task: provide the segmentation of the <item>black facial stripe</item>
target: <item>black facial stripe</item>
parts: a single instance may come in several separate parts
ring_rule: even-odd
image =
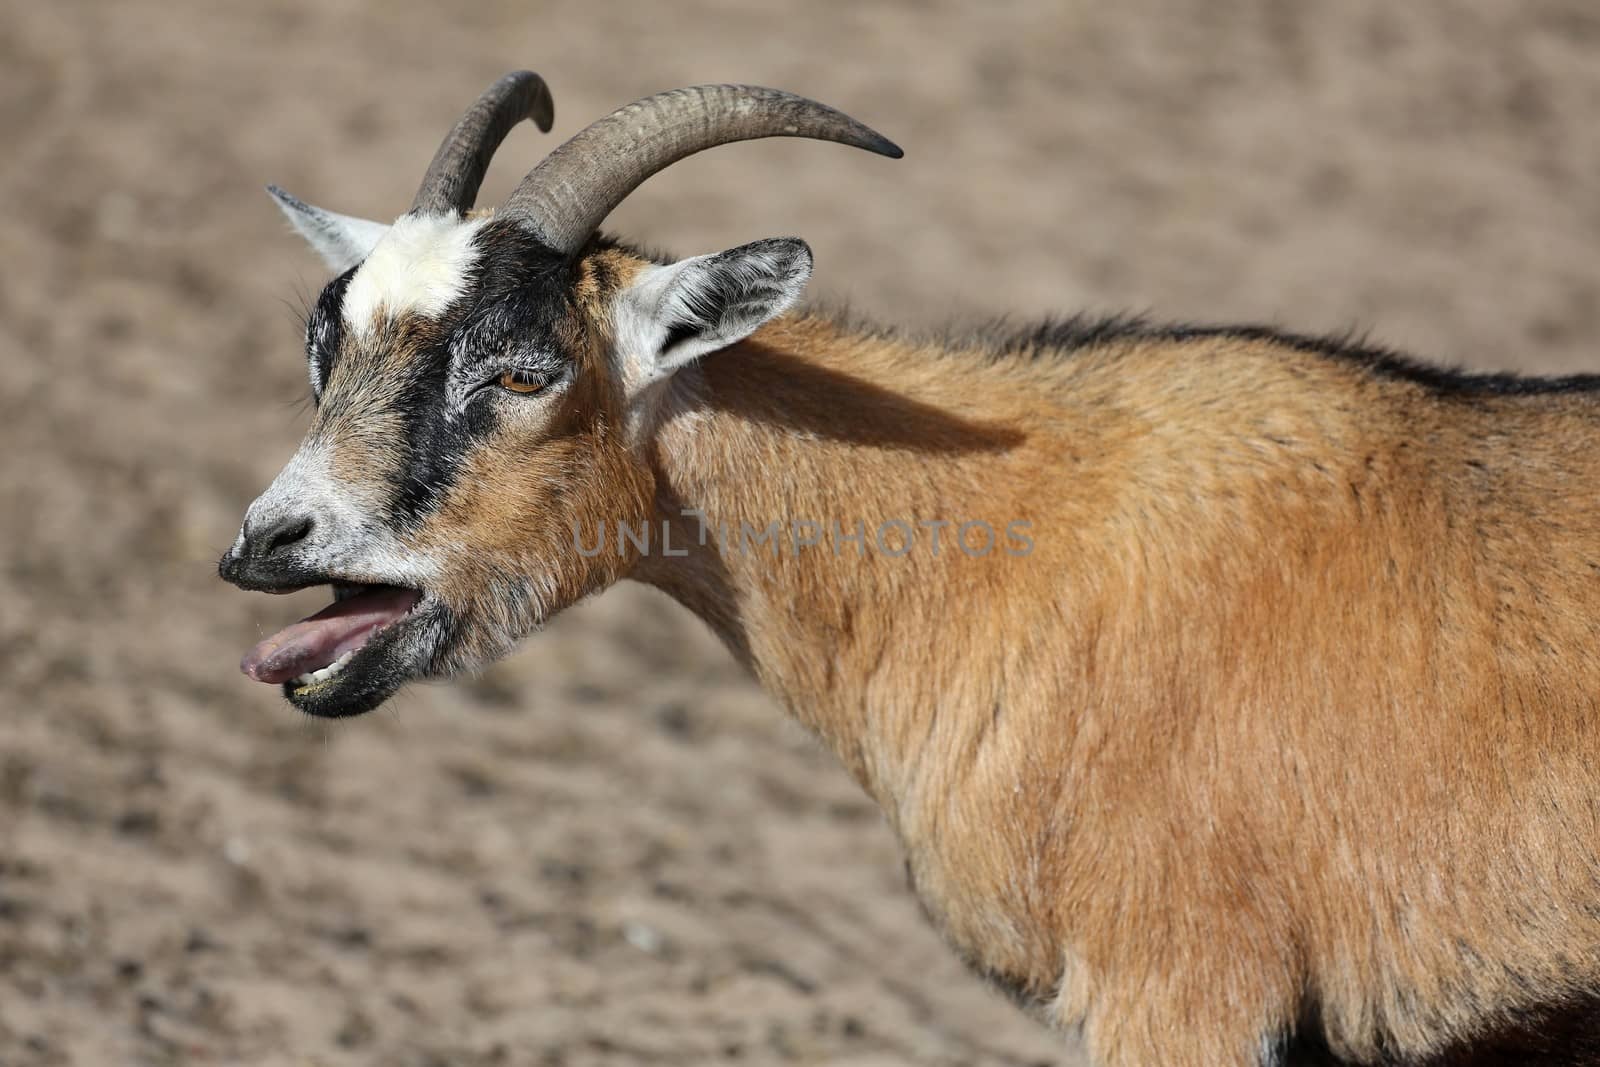
[[[521,368],[553,377],[566,370],[569,357],[556,335],[558,323],[570,312],[572,265],[514,223],[491,222],[477,236],[479,256],[465,292],[434,326],[428,343],[417,350],[417,365],[398,404],[409,462],[391,504],[391,519],[398,527],[415,529],[438,504],[456,480],[465,457],[495,432],[498,422],[488,398],[467,399],[475,388],[506,369]]]
[[[456,384],[469,389],[493,370],[520,368],[552,376],[563,369],[568,357],[554,341],[557,323],[570,312],[571,265],[515,222],[492,222],[476,238],[478,254],[471,285],[449,324],[449,345]]]
[[[519,224],[508,220],[496,220],[486,224],[474,239],[478,253],[472,283],[467,292],[475,294],[477,305],[492,303],[514,292],[533,290],[545,292],[551,298],[564,301],[568,291],[566,286],[553,283],[572,280],[572,261],[549,248]]]
[[[331,374],[334,360],[343,336],[342,305],[345,293],[357,267],[352,267],[325,286],[306,322],[306,353],[314,372],[313,379],[319,385],[315,392],[319,397]]]
[[[465,411],[457,412],[447,399],[448,359],[443,351],[434,351],[423,356],[428,366],[408,391],[400,406],[409,461],[390,505],[391,520],[400,528],[415,529],[455,482],[463,461],[473,448],[493,433],[497,424],[490,404],[471,403]]]
[[[450,403],[459,406],[476,389],[508,370],[525,371],[545,379],[554,379],[567,368],[571,358],[552,344],[552,324],[537,303],[514,293],[489,306],[455,332],[449,342],[451,372],[448,390]]]

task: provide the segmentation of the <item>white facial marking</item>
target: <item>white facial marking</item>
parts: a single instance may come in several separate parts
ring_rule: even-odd
[[[435,576],[437,568],[430,558],[402,547],[382,520],[369,515],[380,505],[357,487],[338,479],[332,469],[326,449],[312,439],[305,442],[262,495],[246,511],[245,526],[270,526],[287,516],[302,516],[311,520],[311,531],[295,551],[308,566],[364,581],[419,587]],[[238,552],[243,550],[243,530],[234,544]]]
[[[395,317],[409,312],[435,318],[462,294],[479,252],[473,240],[478,230],[488,221],[487,216],[463,221],[451,215],[407,216],[399,218],[373,249],[351,279],[342,304],[345,324],[359,335],[373,328],[380,316]]]

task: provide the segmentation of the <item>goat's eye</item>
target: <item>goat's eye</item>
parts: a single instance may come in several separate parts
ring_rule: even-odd
[[[521,394],[534,394],[544,387],[545,383],[541,377],[531,372],[522,370],[511,370],[501,374],[498,380],[499,386],[507,390]]]

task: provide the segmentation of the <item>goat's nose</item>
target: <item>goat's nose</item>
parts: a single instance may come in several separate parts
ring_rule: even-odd
[[[312,532],[313,520],[307,515],[290,514],[276,517],[259,523],[247,521],[244,526],[241,556],[254,560],[266,560],[302,541]]]
[[[303,547],[318,525],[311,515],[290,511],[259,513],[247,516],[239,537],[219,561],[218,574],[226,581],[247,589],[258,589],[275,592],[303,586],[313,579],[312,565],[292,549]]]

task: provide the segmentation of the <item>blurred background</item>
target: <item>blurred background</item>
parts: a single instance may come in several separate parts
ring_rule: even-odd
[[[225,588],[212,570],[249,502],[290,454],[308,419],[297,313],[326,279],[260,189],[269,180],[339,212],[391,218],[405,208],[442,133],[492,78],[520,66],[543,72],[557,99],[554,137],[521,127],[502,150],[481,200],[496,203],[556,140],[633,97],[681,84],[740,79],[796,90],[847,110],[905,146],[904,161],[782,140],[725,148],[654,178],[612,218],[609,229],[686,256],[772,235],[802,234],[818,254],[813,292],[875,318],[926,326],[1086,309],[1345,330],[1443,362],[1522,371],[1600,370],[1600,10],[1589,0],[1089,2],[732,3],[484,2],[437,8],[364,0],[56,2],[0,12],[0,732],[0,1064],[117,1064],[1074,1064],[1073,1052],[967,976],[921,919],[880,816],[819,746],[783,719],[693,618],[641,588],[621,588],[569,613],[521,654],[471,683],[414,689],[378,714],[338,724],[304,720],[234,665],[260,635],[320,606],[316,592],[283,601]]]

